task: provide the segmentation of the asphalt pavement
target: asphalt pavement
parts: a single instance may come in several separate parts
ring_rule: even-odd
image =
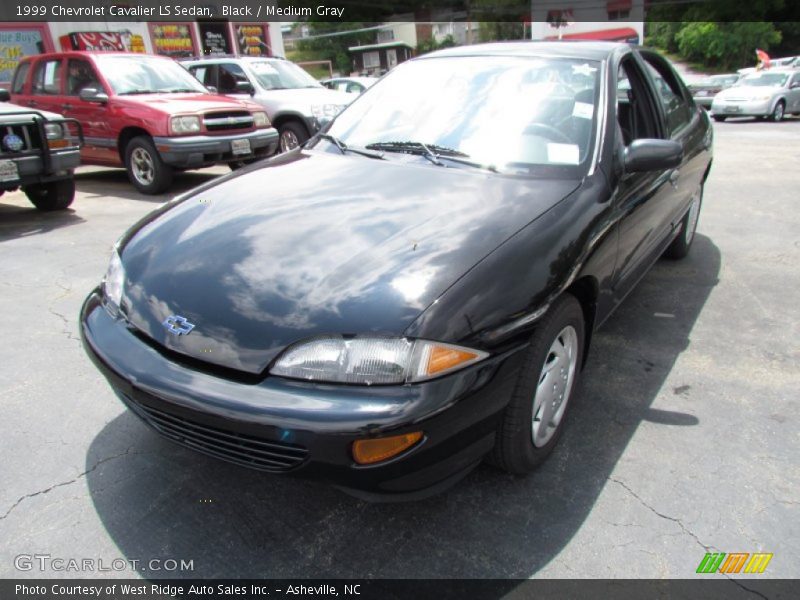
[[[447,493],[417,503],[371,505],[317,483],[256,473],[202,456],[164,441],[125,410],[80,347],[77,319],[80,303],[105,272],[112,245],[131,223],[169,198],[136,194],[121,170],[81,169],[77,181],[79,194],[70,211],[46,214],[35,211],[20,192],[3,195],[0,204],[0,577],[182,577],[405,577],[692,578],[706,552],[768,552],[774,555],[762,577],[800,577],[800,483],[797,396],[800,385],[800,308],[799,118],[780,124],[735,119],[715,126],[715,159],[705,193],[696,242],[690,256],[682,262],[660,261],[595,338],[568,428],[552,458],[530,477],[513,477],[483,465]],[[18,557],[38,554],[56,558],[90,558],[125,567],[103,573],[29,569]],[[179,176],[174,194],[227,170],[218,168]],[[191,561],[192,570],[164,570],[151,560]]]

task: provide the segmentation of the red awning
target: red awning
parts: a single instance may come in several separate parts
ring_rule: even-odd
[[[607,11],[611,12],[614,11],[618,11],[631,10],[632,6],[632,0],[608,0],[607,5]]]
[[[638,38],[638,33],[633,28],[618,28],[614,29],[610,29],[594,31],[566,34],[561,35],[563,40],[593,40],[614,41],[625,40],[634,38]],[[548,40],[558,39],[558,36],[547,36]]]

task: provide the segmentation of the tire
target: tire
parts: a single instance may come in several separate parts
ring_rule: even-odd
[[[303,125],[295,121],[290,121],[285,123],[278,128],[279,134],[279,138],[278,153],[286,152],[295,148],[301,145],[308,140],[310,136]]]
[[[773,111],[770,115],[769,120],[774,122],[778,122],[782,121],[785,115],[785,104],[783,100],[779,100],[776,105]]]
[[[551,306],[534,333],[523,360],[523,365],[511,399],[503,414],[501,423],[497,431],[494,449],[488,458],[492,464],[510,473],[519,474],[528,473],[541,464],[552,451],[561,435],[578,382],[582,363],[585,336],[583,312],[577,300],[569,294],[565,294]],[[552,418],[548,419],[550,423],[557,419],[555,426],[542,428],[542,413],[548,403],[543,403],[552,380],[555,390],[562,392],[550,404]],[[534,421],[534,404],[540,417]]]
[[[174,172],[173,168],[163,162],[151,139],[145,136],[137,136],[130,140],[125,150],[125,164],[129,179],[136,189],[145,194],[152,195],[166,191],[172,183]]]
[[[682,259],[688,255],[695,237],[697,223],[699,219],[699,215],[702,204],[703,187],[702,184],[692,198],[690,206],[683,218],[680,227],[680,232],[663,254],[664,257],[675,260]]]
[[[717,122],[723,122],[725,121],[727,117],[722,115],[712,115],[712,118]]]
[[[75,193],[75,184],[73,179],[71,178],[51,182],[35,184],[26,186],[22,189],[28,198],[36,208],[42,211],[50,211],[63,210],[70,206],[74,199]]]

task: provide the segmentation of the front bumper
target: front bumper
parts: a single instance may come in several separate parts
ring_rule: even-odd
[[[371,500],[400,500],[421,498],[449,486],[476,466],[494,444],[494,433],[513,390],[524,347],[520,347],[443,378],[419,384],[399,386],[347,386],[294,381],[268,376],[255,383],[245,383],[211,373],[142,339],[123,319],[113,318],[103,306],[98,290],[89,295],[81,310],[81,334],[86,351],[120,397],[145,422],[170,439],[204,453],[250,468],[328,481],[357,496]],[[351,443],[356,439],[423,430],[424,440],[399,456],[372,466],[358,466],[351,457]]]
[[[751,100],[743,101],[714,99],[711,110],[714,115],[727,116],[769,116],[774,108],[772,100]]]
[[[2,160],[12,160],[16,163],[19,176],[19,179],[15,180],[0,182],[0,190],[10,190],[35,184],[67,179],[73,176],[73,170],[80,165],[80,149],[76,147],[58,151],[50,151],[49,165],[46,169],[41,154],[30,154],[18,157],[8,156],[3,156]]]
[[[195,168],[220,163],[238,161],[269,156],[276,150],[278,143],[278,132],[273,128],[266,128],[248,132],[225,135],[207,135],[164,137],[153,137],[154,142],[163,161],[172,166],[179,168]],[[232,152],[232,143],[239,140],[249,140],[252,154],[237,155]]]

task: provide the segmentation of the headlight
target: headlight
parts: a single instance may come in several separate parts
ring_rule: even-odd
[[[197,116],[179,116],[170,118],[170,126],[173,132],[177,134],[195,133],[200,131],[200,118]]]
[[[344,109],[345,105],[327,104],[323,104],[321,105],[312,105],[311,108],[312,115],[317,118],[326,117],[335,117],[340,112]]]
[[[452,372],[484,359],[489,353],[458,346],[423,340],[411,340],[404,338],[359,337],[326,336],[299,343],[287,349],[279,358],[270,370],[273,375],[318,381],[367,385],[378,384],[398,384],[423,381]]]
[[[253,114],[255,127],[260,128],[270,127],[270,122],[266,113],[262,112],[254,112]]]
[[[121,305],[125,276],[125,272],[118,252],[115,248],[112,254],[105,277],[102,282],[102,287],[105,298],[111,304],[113,309],[117,310]]]
[[[46,123],[44,126],[46,137],[49,141],[50,140],[60,139],[64,137],[64,129],[61,124],[57,123]]]

